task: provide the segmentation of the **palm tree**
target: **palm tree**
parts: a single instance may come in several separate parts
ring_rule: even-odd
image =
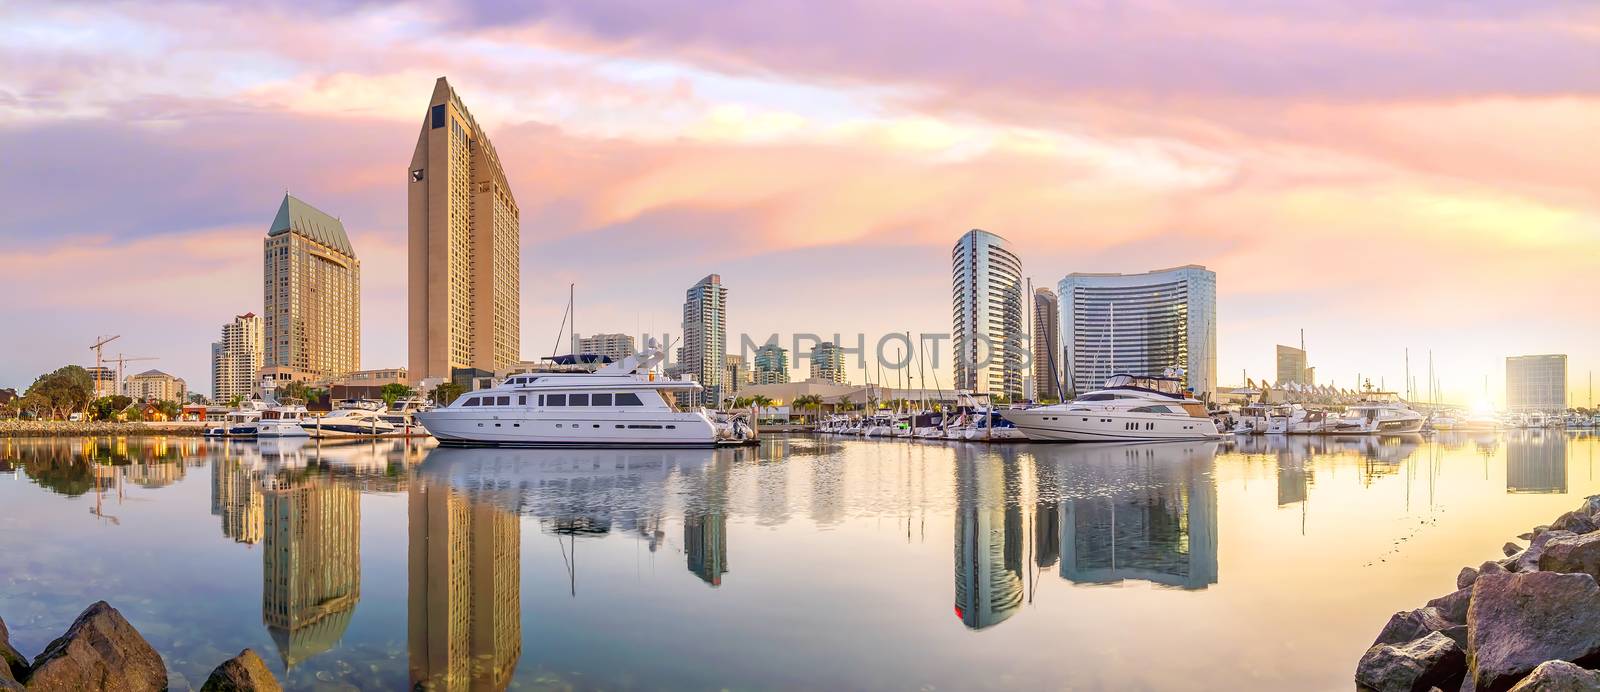
[[[753,399],[750,397],[738,397],[734,399],[733,406],[734,409],[749,409],[753,404]]]
[[[800,408],[805,411],[819,410],[822,403],[820,395],[809,394],[796,397],[791,404]],[[815,417],[813,417],[811,422],[815,423]]]
[[[769,397],[757,394],[751,398],[753,405],[757,407],[759,413],[764,411],[773,404],[773,400]]]

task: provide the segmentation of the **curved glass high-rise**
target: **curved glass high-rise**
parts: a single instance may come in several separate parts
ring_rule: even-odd
[[[1025,360],[1023,282],[1020,260],[1001,236],[974,228],[961,237],[952,250],[952,309],[956,388],[1020,399],[1023,394],[1023,369]]]
[[[1214,396],[1216,384],[1216,325],[1215,273],[1195,264],[1138,274],[1105,274],[1075,273],[1067,276],[1058,284],[1063,347],[1068,355],[1069,388],[1075,394],[1101,385],[1112,374],[1160,375],[1168,368],[1184,369],[1186,386],[1192,388],[1196,397]]]

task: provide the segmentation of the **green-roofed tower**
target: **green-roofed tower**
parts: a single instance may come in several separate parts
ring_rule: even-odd
[[[264,240],[263,285],[263,345],[262,376],[276,380],[326,381],[360,369],[360,266],[341,220],[286,193]]]

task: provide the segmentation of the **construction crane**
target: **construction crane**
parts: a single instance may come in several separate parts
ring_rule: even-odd
[[[108,358],[105,362],[115,362],[117,365],[117,383],[118,391],[113,393],[121,394],[121,384],[124,380],[124,365],[128,362],[154,360],[158,360],[158,357],[126,357],[119,353],[117,358]]]
[[[94,351],[96,356],[95,371],[93,376],[95,394],[98,396],[100,392],[100,380],[102,372],[102,348],[107,344],[119,338],[119,335],[97,337],[97,342],[88,348]]]

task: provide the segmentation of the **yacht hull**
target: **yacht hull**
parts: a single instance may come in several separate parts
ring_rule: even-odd
[[[1016,426],[1030,441],[1057,442],[1139,442],[1205,440],[1219,439],[1223,436],[1209,418],[1132,414],[1110,411],[1049,411],[1041,409],[1007,410],[1001,414]]]
[[[441,445],[573,448],[642,448],[715,447],[717,439],[715,426],[702,415],[681,413],[622,417],[602,416],[564,418],[506,415],[486,415],[452,408],[417,414],[418,419]]]

